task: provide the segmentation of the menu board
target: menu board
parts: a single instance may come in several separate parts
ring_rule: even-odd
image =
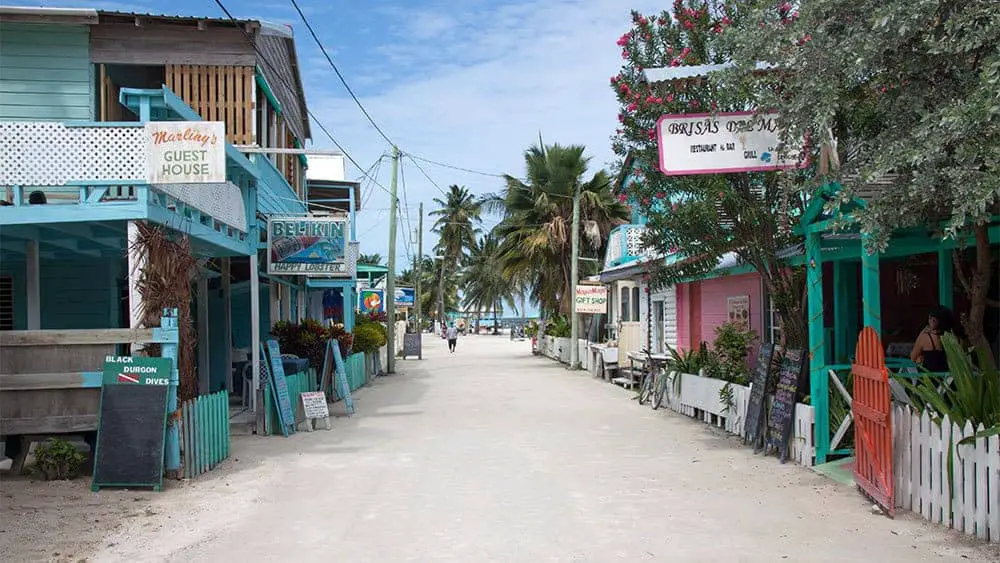
[[[744,429],[744,444],[749,444],[757,450],[762,447],[764,434],[762,432],[766,416],[766,393],[770,377],[774,347],[773,343],[763,342],[759,348],[756,365],[751,375],[751,388]]]
[[[790,349],[785,351],[781,364],[775,393],[769,419],[767,425],[766,450],[775,449],[783,463],[788,460],[791,434],[794,423],[795,406],[798,398],[798,387],[802,372],[804,356],[802,350],[794,350]]]

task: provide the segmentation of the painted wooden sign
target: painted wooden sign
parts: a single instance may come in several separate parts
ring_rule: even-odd
[[[149,143],[148,156],[148,174],[147,181],[152,184],[166,184],[223,183],[227,182],[226,173],[225,146],[226,142],[224,122],[200,121],[170,121],[166,122],[147,122],[145,128]]]
[[[785,350],[781,364],[775,394],[767,426],[767,450],[775,450],[783,463],[788,460],[792,429],[794,425],[795,408],[798,397],[798,389],[804,365],[804,355],[802,350]]]
[[[752,382],[745,423],[744,442],[759,450],[763,444],[763,432],[766,414],[767,397],[766,393],[770,377],[774,347],[773,343],[763,342],[760,346],[754,371],[751,375]]]
[[[307,419],[325,418],[329,417],[329,409],[325,392],[303,392],[300,395],[302,401],[303,411]]]
[[[162,486],[165,441],[167,425],[167,404],[169,392],[169,375],[172,368],[170,359],[118,356],[106,358],[100,405],[97,441],[94,454],[94,473],[91,487],[94,491],[107,487],[150,487],[158,491]]]
[[[347,262],[348,258],[346,236],[348,225],[344,219],[321,217],[275,217],[268,218],[268,273],[285,275],[328,276],[349,276],[352,269]]]
[[[345,365],[341,353],[339,344],[335,339],[328,342],[328,349],[332,351],[335,364],[335,377],[340,387],[340,393],[345,402],[346,410],[348,416],[353,415],[355,411],[349,383],[347,381]]]
[[[269,362],[271,370],[271,387],[275,404],[278,410],[282,433],[285,437],[294,432],[295,424],[295,418],[289,394],[278,342],[271,339],[266,341]]]

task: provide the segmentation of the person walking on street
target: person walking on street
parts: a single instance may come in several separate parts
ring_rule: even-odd
[[[454,353],[456,348],[457,340],[457,329],[454,324],[448,326],[446,334],[450,353]]]

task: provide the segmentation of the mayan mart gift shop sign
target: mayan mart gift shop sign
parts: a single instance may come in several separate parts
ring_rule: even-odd
[[[180,121],[181,122],[149,122],[144,125],[148,141],[147,164],[147,181],[153,184],[226,183],[225,138],[225,126],[223,122]]]
[[[659,157],[658,168],[667,176],[768,171],[805,167],[807,163],[804,152],[805,143],[799,142],[780,146],[780,131],[778,127],[778,117],[777,113],[731,112],[727,113],[672,114],[660,116],[656,127]]]
[[[340,218],[318,217],[269,217],[268,222],[268,273],[288,275],[346,276],[350,275],[345,253],[347,222]]]
[[[608,298],[606,286],[600,285],[577,285],[576,290],[576,312],[579,314],[601,314],[606,313]]]

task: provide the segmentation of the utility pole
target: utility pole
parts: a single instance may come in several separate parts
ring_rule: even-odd
[[[580,187],[578,183],[574,189],[571,234],[571,271],[570,304],[571,326],[570,364],[569,369],[574,370],[579,369],[579,345],[578,341],[579,323],[576,302],[576,293],[578,281],[580,209]]]
[[[390,186],[389,233],[388,267],[385,297],[385,307],[387,314],[387,373],[391,374],[395,372],[395,305],[394,301],[395,295],[395,281],[397,213],[397,183],[399,156],[399,149],[394,145],[392,149],[392,164]]]
[[[416,278],[415,283],[415,308],[417,329],[418,349],[418,359],[422,359],[422,306],[421,302],[422,258],[423,258],[422,247],[423,217],[423,202],[419,203],[419,211],[417,241],[418,250],[415,271]]]

